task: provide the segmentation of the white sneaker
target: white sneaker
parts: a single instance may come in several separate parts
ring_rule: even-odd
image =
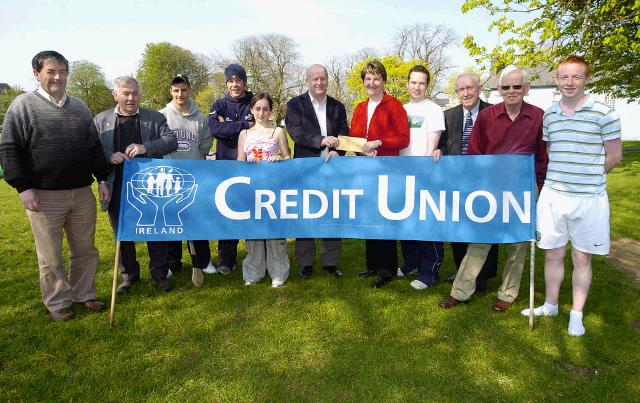
[[[417,268],[414,268],[405,274],[402,270],[403,269],[399,267],[398,269],[397,267],[397,276],[399,277],[403,277],[408,276],[412,274],[417,273]]]
[[[410,284],[411,287],[416,290],[421,291],[431,287],[428,285],[419,280],[413,280]]]
[[[167,275],[167,279],[171,278],[173,276],[173,272],[169,269]]]
[[[230,268],[226,266],[219,266],[217,270],[217,272],[224,275],[228,274],[232,271],[235,270],[236,266],[234,264],[234,266]]]
[[[216,268],[212,263],[211,261],[210,261],[207,267],[204,269],[202,271],[207,274],[215,274],[217,273],[217,269]]]
[[[195,287],[200,288],[203,286],[204,280],[204,276],[202,270],[199,268],[193,267],[192,270],[192,281]]]
[[[244,284],[245,286],[249,286],[254,285],[257,283],[255,282],[249,281],[245,281]]]
[[[280,280],[273,280],[272,283],[272,288],[278,288],[282,287],[285,283],[284,281]]]
[[[537,308],[534,308],[533,312],[534,316],[547,316],[552,317],[558,314],[558,305],[550,305],[545,302],[543,305]],[[530,313],[530,309],[526,308],[521,311],[521,315],[528,317]]]

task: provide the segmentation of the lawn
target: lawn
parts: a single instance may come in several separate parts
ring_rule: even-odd
[[[118,299],[114,329],[107,328],[108,313],[90,314],[76,309],[78,316],[70,322],[52,323],[40,300],[36,257],[29,225],[15,191],[3,182],[0,186],[0,269],[0,401],[505,401],[637,401],[640,394],[640,291],[632,287],[629,277],[602,258],[594,258],[594,282],[585,313],[586,335],[579,338],[568,336],[566,329],[570,307],[570,280],[562,288],[559,317],[540,319],[532,333],[519,311],[528,305],[528,273],[524,277],[520,298],[507,314],[493,314],[491,310],[499,280],[490,281],[490,292],[448,312],[436,306],[451,288],[444,282],[422,293],[410,289],[410,279],[398,279],[378,291],[356,275],[364,268],[363,241],[345,239],[341,265],[346,277],[336,280],[317,268],[311,279],[301,280],[294,270],[285,288],[272,290],[267,281],[253,287],[243,287],[239,270],[226,276],[208,275],[202,289],[192,288],[189,267],[175,277],[176,288],[167,294],[156,291],[150,284],[148,271],[143,271],[143,284],[131,294]],[[613,236],[640,239],[638,227],[640,142],[625,144],[626,154],[622,164],[608,176]],[[97,240],[101,256],[97,285],[99,298],[109,301],[114,243],[105,213],[99,215]],[[536,252],[536,302],[543,302],[542,252]],[[444,278],[454,271],[449,250],[440,276]],[[292,240],[289,252],[295,269]]]

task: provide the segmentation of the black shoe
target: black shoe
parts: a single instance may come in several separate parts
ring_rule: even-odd
[[[313,272],[313,267],[311,266],[300,266],[299,270],[299,274],[301,278],[307,278],[311,276]]]
[[[476,284],[475,293],[479,295],[483,295],[487,293],[487,289],[488,287],[487,283],[487,279],[483,277],[480,277],[476,278]]]
[[[365,278],[363,277],[368,277],[376,275],[376,271],[370,270],[371,269],[366,269],[366,270],[360,273],[359,272],[359,276]]]
[[[173,285],[169,279],[162,279],[158,280],[155,280],[155,286],[158,290],[167,292],[173,289]]]
[[[118,295],[124,295],[128,293],[130,291],[134,284],[140,281],[138,277],[137,279],[123,279],[122,283],[118,286],[116,291]]]
[[[384,286],[392,280],[392,278],[390,277],[384,277],[380,276],[373,282],[371,286],[374,288],[380,288]]]
[[[179,272],[183,270],[183,266],[182,263],[170,263],[169,266],[169,270],[174,274]]]
[[[455,279],[456,275],[455,274],[446,278],[446,282],[451,283],[453,283]]]
[[[336,266],[325,266],[324,269],[325,270],[334,276],[339,278],[343,276],[343,274],[340,269]]]

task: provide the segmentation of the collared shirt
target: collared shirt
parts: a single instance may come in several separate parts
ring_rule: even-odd
[[[37,92],[45,98],[59,107],[62,107],[65,103],[67,99],[67,96],[65,92],[63,96],[59,102],[55,100],[55,98],[51,95],[43,88],[39,85],[37,89]]]
[[[468,113],[471,112],[471,116],[473,124],[475,124],[479,111],[480,99],[478,99],[478,100],[475,105],[474,105],[470,111],[463,107],[462,110],[463,118],[463,122],[465,121]]]
[[[312,103],[314,110],[316,116],[319,124],[322,136],[325,137],[328,135],[327,130],[326,113],[327,99],[326,94],[322,101],[318,101],[309,93],[308,93]],[[321,154],[322,157],[326,157],[328,155],[329,149],[325,147],[322,149]]]
[[[544,185],[558,191],[580,196],[588,196],[601,193],[606,190],[606,180],[605,165],[606,153],[604,147],[604,142],[622,137],[619,114],[611,108],[589,97],[587,101],[570,116],[564,114],[558,103],[554,103],[544,114],[543,127],[543,141],[550,143],[549,154],[549,167]]]
[[[114,113],[115,113],[121,116],[128,116],[130,115],[125,115],[120,112],[119,107],[117,104],[116,107],[114,109]],[[131,115],[131,116],[139,114],[139,108],[138,108],[135,113]]]
[[[541,189],[546,173],[548,158],[545,144],[542,138],[543,110],[537,107],[523,102],[520,112],[514,120],[510,118],[505,108],[504,102],[483,109],[479,112],[478,117],[472,131],[467,154],[476,155],[517,154],[531,154],[535,156],[535,166],[538,189]]]

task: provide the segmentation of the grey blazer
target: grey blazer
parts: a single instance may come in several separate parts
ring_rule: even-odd
[[[146,150],[146,156],[150,158],[161,158],[166,154],[173,152],[177,149],[177,142],[172,130],[168,127],[166,119],[164,115],[157,111],[144,108],[139,108],[140,120],[140,131],[142,139],[142,143]],[[116,114],[113,108],[97,114],[94,118],[94,122],[96,126],[106,159],[110,161],[114,151],[114,135],[116,119]],[[112,168],[107,180],[110,192],[114,185],[115,171]],[[106,210],[108,207],[108,203],[101,203],[102,210]]]
[[[439,143],[438,148],[441,149],[444,155],[460,155],[461,151],[462,137],[464,125],[464,115],[462,111],[462,105],[459,105],[444,111],[445,121],[445,130],[442,134]],[[488,103],[480,100],[479,110],[481,110],[492,105]]]

